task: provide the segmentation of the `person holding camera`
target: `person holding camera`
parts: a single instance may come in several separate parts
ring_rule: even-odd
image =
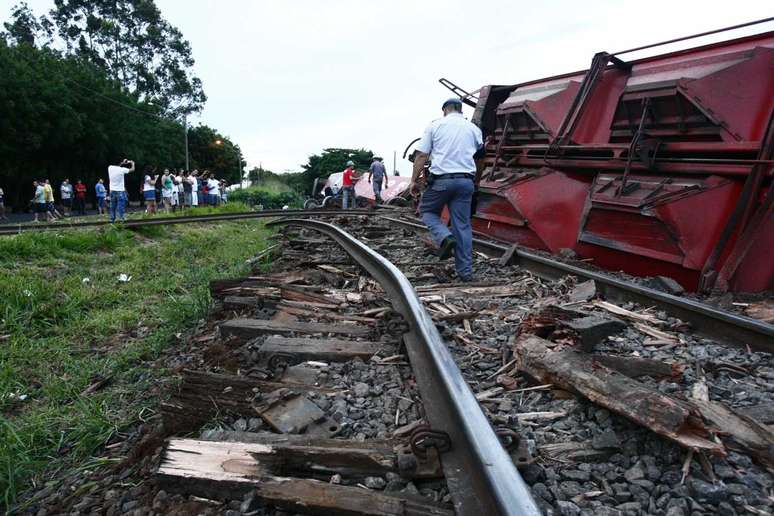
[[[122,222],[125,221],[125,212],[127,201],[127,197],[124,179],[125,174],[135,171],[135,162],[124,158],[118,165],[112,165],[108,167],[110,198],[110,220],[113,224],[118,217]]]

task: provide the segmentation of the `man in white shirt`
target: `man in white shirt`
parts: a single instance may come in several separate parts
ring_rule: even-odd
[[[124,175],[135,170],[135,165],[134,161],[124,159],[119,165],[112,165],[108,167],[110,197],[110,220],[113,224],[116,220],[116,215],[121,221],[125,221],[125,212],[127,201],[127,197],[124,180]]]
[[[462,116],[462,101],[458,98],[452,98],[443,103],[442,109],[445,117],[433,121],[427,128],[417,147],[412,176],[411,193],[418,193],[418,180],[430,155],[431,163],[427,180],[427,186],[420,203],[420,211],[423,222],[427,225],[434,241],[439,247],[439,257],[446,260],[454,250],[456,272],[461,281],[472,281],[472,250],[471,203],[474,190],[477,165],[476,158],[483,158],[483,140],[481,130]],[[451,232],[440,217],[444,207],[448,207],[452,227]]]
[[[61,200],[63,208],[63,214],[66,216],[70,216],[72,205],[73,186],[70,183],[68,178],[65,178],[62,183],[60,187]]]
[[[195,207],[198,206],[199,202],[198,196],[199,186],[197,175],[198,175],[198,171],[194,170],[188,179],[191,185],[191,206]]]
[[[218,180],[214,178],[207,179],[208,193],[210,197],[210,203],[214,206],[218,206],[220,199],[220,185]]]

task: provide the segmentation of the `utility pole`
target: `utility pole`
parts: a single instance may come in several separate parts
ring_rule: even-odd
[[[241,185],[242,185],[245,179],[243,172],[242,161],[241,148],[237,147],[237,153],[239,170],[240,184]]]
[[[393,154],[393,175],[397,175],[396,161],[396,157],[397,153],[394,149]]]
[[[184,139],[185,141],[185,170],[190,172],[189,161],[189,153],[188,138],[187,115],[184,115],[184,131],[185,135]]]

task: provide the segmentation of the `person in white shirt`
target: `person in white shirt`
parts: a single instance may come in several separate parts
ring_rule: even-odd
[[[191,206],[195,207],[199,205],[198,192],[199,185],[197,176],[199,171],[194,170],[188,179],[191,185]]]
[[[146,207],[146,213],[151,214],[155,214],[157,211],[157,206],[155,185],[159,175],[150,176],[152,175],[145,175],[143,183],[143,196]]]
[[[127,197],[124,180],[125,174],[135,171],[135,161],[124,159],[119,165],[112,165],[108,167],[110,197],[110,219],[111,223],[115,223],[117,216],[121,221],[125,221],[125,212],[127,201]]]
[[[5,220],[7,220],[6,211],[5,205],[4,192],[2,188],[0,188],[0,219]]]
[[[213,178],[207,179],[208,193],[210,198],[210,202],[213,206],[217,206],[219,204],[220,196],[220,189],[219,181]]]
[[[60,187],[61,200],[63,208],[63,213],[65,217],[70,216],[72,205],[73,187],[70,183],[68,178],[65,178],[62,183]]]
[[[428,126],[417,147],[410,190],[414,194],[418,193],[418,180],[429,157],[431,162],[427,179],[427,188],[422,195],[420,209],[422,220],[429,229],[432,238],[439,247],[438,255],[442,259],[448,258],[454,252],[457,275],[461,281],[471,281],[473,257],[471,216],[471,207],[477,169],[482,163],[484,149],[481,129],[463,117],[461,100],[457,97],[446,100],[442,107],[444,117],[434,121]],[[444,207],[448,208],[452,227],[451,232],[441,217]]]

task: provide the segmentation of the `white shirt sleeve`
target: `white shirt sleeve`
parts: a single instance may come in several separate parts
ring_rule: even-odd
[[[425,154],[431,154],[432,148],[433,129],[433,125],[431,124],[427,126],[421,139],[417,146],[417,150]]]
[[[483,145],[483,138],[481,129],[476,126],[475,137],[476,141],[477,149],[480,149]]]

